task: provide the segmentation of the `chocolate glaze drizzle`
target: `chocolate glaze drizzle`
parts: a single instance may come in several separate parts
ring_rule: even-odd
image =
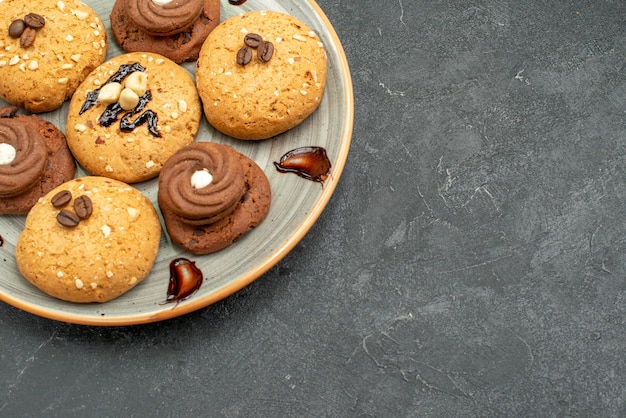
[[[185,258],[176,258],[170,262],[170,278],[168,286],[166,303],[179,302],[189,297],[199,289],[204,279],[202,271],[196,266],[195,262]]]
[[[123,132],[131,132],[137,127],[147,122],[149,132],[156,137],[161,137],[160,133],[156,128],[158,120],[157,114],[151,110],[147,110],[133,121],[130,119],[135,115],[143,111],[145,107],[152,99],[151,91],[148,91],[140,97],[139,102],[136,107],[122,116],[120,123],[120,130]],[[102,126],[109,127],[118,120],[119,115],[126,111],[116,102],[108,105],[98,119],[98,123]],[[103,85],[113,82],[121,82],[131,73],[137,71],[145,71],[144,67],[137,62],[132,64],[122,64],[119,68]],[[98,102],[98,96],[101,88],[90,91],[79,112],[81,114],[90,109]]]
[[[247,0],[228,0],[229,4],[237,6],[243,5],[246,1]]]
[[[279,172],[286,173],[294,173],[303,178],[323,184],[329,176],[331,168],[331,163],[324,148],[315,146],[307,146],[294,149],[284,154],[281,158],[279,162],[274,162],[275,167]]]
[[[80,110],[79,115],[92,108],[97,102],[98,96],[101,88],[105,85],[112,82],[117,82],[119,83],[125,79],[130,73],[138,71],[145,71],[144,67],[138,63],[131,64],[124,64],[120,65],[119,69],[112,75],[109,78],[100,88],[90,91],[87,95],[87,97]]]

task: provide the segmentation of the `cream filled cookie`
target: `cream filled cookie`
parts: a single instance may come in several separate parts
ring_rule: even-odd
[[[26,214],[37,201],[41,197],[58,185],[73,178],[76,170],[76,165],[67,145],[65,135],[53,124],[35,115],[16,115],[17,108],[13,107],[0,108],[0,214]]]
[[[80,164],[93,175],[109,177],[128,183],[141,182],[157,176],[166,160],[180,148],[192,142],[198,130],[202,116],[201,104],[192,78],[184,69],[165,57],[154,53],[127,53],[111,59],[94,70],[81,85],[70,102],[66,132],[69,147]]]
[[[227,145],[205,142],[196,142],[180,150],[167,161],[159,177],[158,201],[169,235],[175,244],[194,254],[206,254],[218,251],[230,245],[261,222],[267,215],[271,201],[271,191],[268,179],[262,169],[252,160]]]
[[[82,177],[67,182],[52,190],[37,203],[27,215],[24,230],[20,233],[16,246],[16,259],[19,270],[27,280],[44,292],[56,298],[79,303],[104,302],[117,298],[137,285],[149,274],[157,256],[161,235],[160,223],[154,206],[144,195],[129,185],[112,179],[100,177]]]
[[[10,103],[34,113],[51,111],[61,106],[65,100],[69,99],[86,76],[95,68],[105,60],[108,44],[106,29],[99,16],[90,8],[78,0],[46,1],[5,0],[0,3],[0,46],[2,50],[0,57],[0,97]]]
[[[162,54],[177,63],[196,60],[202,45],[208,35],[219,23],[220,15],[220,7],[219,0],[117,0],[114,5],[110,17],[112,33],[118,44],[127,52],[153,51]]]
[[[316,110],[322,99],[326,83],[327,59],[322,43],[316,33],[301,21],[284,13],[269,11],[257,11],[234,16],[221,23],[209,36],[204,44],[197,62],[196,81],[207,120],[220,132],[239,139],[254,140],[270,138],[295,127]]]

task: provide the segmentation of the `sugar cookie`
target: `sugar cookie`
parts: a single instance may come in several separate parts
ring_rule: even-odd
[[[196,81],[208,121],[218,130],[235,138],[253,140],[270,138],[295,127],[316,110],[322,99],[326,83],[327,59],[322,43],[316,33],[299,20],[284,13],[269,11],[257,11],[246,13],[229,18],[212,31],[204,44],[197,62]]]
[[[67,301],[83,303],[108,301],[118,297],[140,283],[149,273],[157,256],[161,233],[159,218],[152,203],[136,189],[124,183],[104,177],[82,177],[67,182],[52,190],[33,207],[27,216],[24,230],[20,233],[16,246],[16,259],[19,270],[26,279],[41,290],[50,295]]]
[[[12,104],[23,108],[33,113],[46,112],[59,108],[74,92],[86,76],[105,60],[108,46],[106,28],[98,15],[89,7],[77,0],[50,1],[36,0],[5,0],[0,3],[0,97]]]

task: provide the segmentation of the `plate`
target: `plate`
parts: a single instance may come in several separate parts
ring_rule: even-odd
[[[161,321],[189,313],[214,303],[236,292],[260,277],[289,253],[311,228],[322,212],[333,194],[347,159],[352,135],[354,103],[351,78],[346,57],[336,32],[319,6],[312,0],[251,0],[240,6],[232,6],[221,0],[221,20],[251,10],[272,10],[285,12],[300,19],[318,33],[325,47],[328,58],[327,84],[324,97],[318,109],[299,126],[275,138],[263,141],[240,141],[218,133],[204,120],[198,134],[198,139],[228,144],[253,159],[266,172],[272,188],[272,204],[266,220],[233,245],[216,253],[203,256],[194,256],[170,244],[165,233],[161,241],[158,258],[149,276],[131,291],[112,301],[102,304],[76,304],[55,299],[44,294],[24,279],[17,269],[14,257],[17,238],[24,225],[25,216],[0,216],[0,233],[5,243],[0,248],[0,299],[27,312],[54,320],[87,325],[130,325]],[[324,147],[332,164],[331,175],[323,186],[289,173],[277,173],[273,163],[288,151],[298,147],[311,145]],[[189,298],[179,303],[166,303],[170,261],[178,257],[191,258],[203,272],[205,279],[199,290]],[[105,23],[109,34],[109,47],[107,59],[122,53],[111,35],[108,16],[114,0],[86,0],[85,2],[97,12]],[[68,107],[67,101],[59,110],[40,115],[64,130]],[[157,184],[155,180],[135,185],[156,205]],[[196,63],[187,63],[182,66],[193,76]]]

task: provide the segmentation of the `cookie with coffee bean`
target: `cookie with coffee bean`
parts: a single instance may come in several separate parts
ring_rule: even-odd
[[[264,172],[254,161],[227,145],[208,142],[196,142],[183,148],[168,159],[159,177],[158,202],[168,233],[175,244],[194,254],[206,254],[218,251],[229,246],[263,221],[267,215],[271,204],[271,190],[269,182]]]
[[[197,62],[196,81],[199,93],[203,102],[204,112],[211,125],[224,134],[244,140],[256,140],[270,138],[297,126],[318,108],[325,90],[327,70],[327,58],[322,42],[316,33],[300,20],[284,13],[272,11],[254,11],[235,16],[226,20],[213,30],[204,44]]]
[[[82,81],[90,72],[105,60],[108,46],[108,40],[105,26],[95,11],[78,0],[48,1],[4,0],[0,4],[0,97],[11,104],[21,107],[33,113],[47,112],[58,108],[71,96]]]
[[[208,35],[220,21],[220,7],[219,0],[117,0],[113,6],[110,18],[113,36],[122,49],[128,52],[150,51],[159,53],[178,63],[196,60],[203,43]]]
[[[26,214],[37,201],[41,197],[58,185],[75,177],[76,165],[67,145],[65,136],[62,131],[51,123],[35,115],[27,115],[17,114],[18,107],[2,107],[0,111],[0,215],[11,214]]]
[[[182,67],[165,57],[155,53],[141,52],[123,54],[107,61],[91,73],[77,90],[70,103],[66,127],[66,135],[70,149],[80,164],[92,175],[109,177],[128,183],[136,183],[156,177],[167,159],[180,148],[192,142],[199,128],[202,115],[201,103],[191,75]]]
[[[27,215],[24,230],[20,233],[16,245],[16,260],[18,269],[27,280],[44,292],[56,298],[76,303],[105,302],[114,299],[129,291],[147,277],[155,262],[160,244],[161,228],[157,213],[153,205],[141,192],[125,183],[102,177],[87,176],[71,180],[52,190],[39,200]]]

